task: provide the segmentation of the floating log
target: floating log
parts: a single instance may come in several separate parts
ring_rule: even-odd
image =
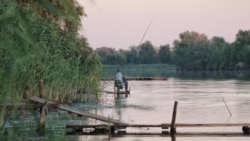
[[[158,80],[167,80],[167,77],[127,77],[126,80],[130,80],[143,81]],[[113,80],[114,82],[114,78],[106,78],[101,80],[106,81],[112,81]]]
[[[63,110],[76,114],[80,116],[83,116],[91,118],[102,121],[109,123],[116,124],[127,124],[125,123],[124,123],[118,120],[113,119],[98,115],[94,114],[84,111],[74,108],[70,107],[67,105],[62,104],[58,104],[58,107],[56,108]],[[31,101],[40,103],[44,103],[45,101],[46,100],[38,97],[33,97],[29,99],[31,100]],[[52,103],[53,104],[56,102],[48,101],[48,104]]]

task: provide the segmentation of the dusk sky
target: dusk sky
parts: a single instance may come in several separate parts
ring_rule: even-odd
[[[250,30],[250,0],[78,0],[81,5],[85,8],[85,12],[88,16],[82,20],[82,24],[83,26],[80,33],[87,37],[91,47],[96,48],[102,47],[104,46],[119,49],[128,49],[132,46],[138,46],[143,35],[150,23],[152,20],[152,22],[146,35],[142,42],[149,41],[157,48],[161,45],[172,44],[175,39],[179,39],[179,34],[188,31],[193,31],[206,34],[210,40],[214,36],[223,37],[226,41],[231,43],[235,40],[235,36],[240,29],[245,30]]]

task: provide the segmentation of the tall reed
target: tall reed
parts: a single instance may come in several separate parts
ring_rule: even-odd
[[[82,94],[91,91],[90,95],[96,98],[98,93],[101,74],[101,65],[99,60],[93,51],[89,46],[85,37],[80,37],[78,31],[81,21],[81,16],[85,15],[82,7],[74,0],[53,1],[43,0],[2,0],[0,3],[0,64],[0,101],[1,105],[8,104],[13,104],[20,103],[22,99],[27,100],[32,96],[38,96],[38,88],[37,84],[40,79],[44,79],[44,89],[43,98],[69,103],[77,100],[84,101]],[[0,140],[21,140],[14,127],[5,134],[6,114],[7,110],[0,110]],[[15,116],[15,110],[13,110],[11,115]],[[84,89],[84,91],[79,91],[79,89]]]

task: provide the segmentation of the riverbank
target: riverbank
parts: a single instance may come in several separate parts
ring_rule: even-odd
[[[102,75],[102,79],[111,78],[113,78],[115,73],[118,68],[120,68],[125,76],[128,77],[171,77],[185,79],[205,79],[203,78],[210,79],[236,79],[249,80],[250,78],[250,71],[177,71],[175,66],[174,65],[160,64],[140,64],[136,65],[103,65],[102,68],[103,72]]]

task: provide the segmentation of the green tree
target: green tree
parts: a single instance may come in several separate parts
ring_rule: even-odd
[[[230,44],[225,41],[224,38],[220,37],[213,37],[211,40],[210,44],[211,44],[209,53],[210,52],[208,64],[208,70],[228,70],[230,67],[230,63],[229,65],[230,59],[230,53],[231,47],[230,49]]]
[[[195,32],[186,31],[186,32],[180,34],[179,36],[180,40],[175,40],[174,43],[174,48],[173,48],[175,56],[175,62],[178,70],[202,70],[206,69],[207,64],[208,60],[208,52],[209,42],[206,35]]]
[[[126,52],[125,50],[121,50],[121,48],[118,52],[116,49],[107,47],[103,47],[101,48],[97,48],[96,51],[97,53],[100,57],[103,64],[118,65],[122,65],[126,63]]]
[[[240,66],[245,67],[249,67],[249,57],[246,57],[249,55],[249,51],[248,47],[250,44],[250,30],[242,31],[244,30],[238,30],[240,31],[236,34],[236,38],[235,42],[232,43],[231,61],[231,63],[230,61],[232,69],[235,69],[239,64],[243,64]]]
[[[159,52],[158,54],[158,58],[160,63],[171,64],[173,64],[173,52],[172,52],[170,47],[167,43],[167,45],[160,46]]]
[[[127,52],[126,57],[127,61],[125,61],[129,64],[139,64],[139,53],[138,49],[139,51],[138,47],[133,46],[129,48],[131,49]]]
[[[146,41],[146,42],[140,45],[139,48],[139,57],[140,63],[145,64],[151,64],[155,62],[156,53],[154,48],[150,41]]]

